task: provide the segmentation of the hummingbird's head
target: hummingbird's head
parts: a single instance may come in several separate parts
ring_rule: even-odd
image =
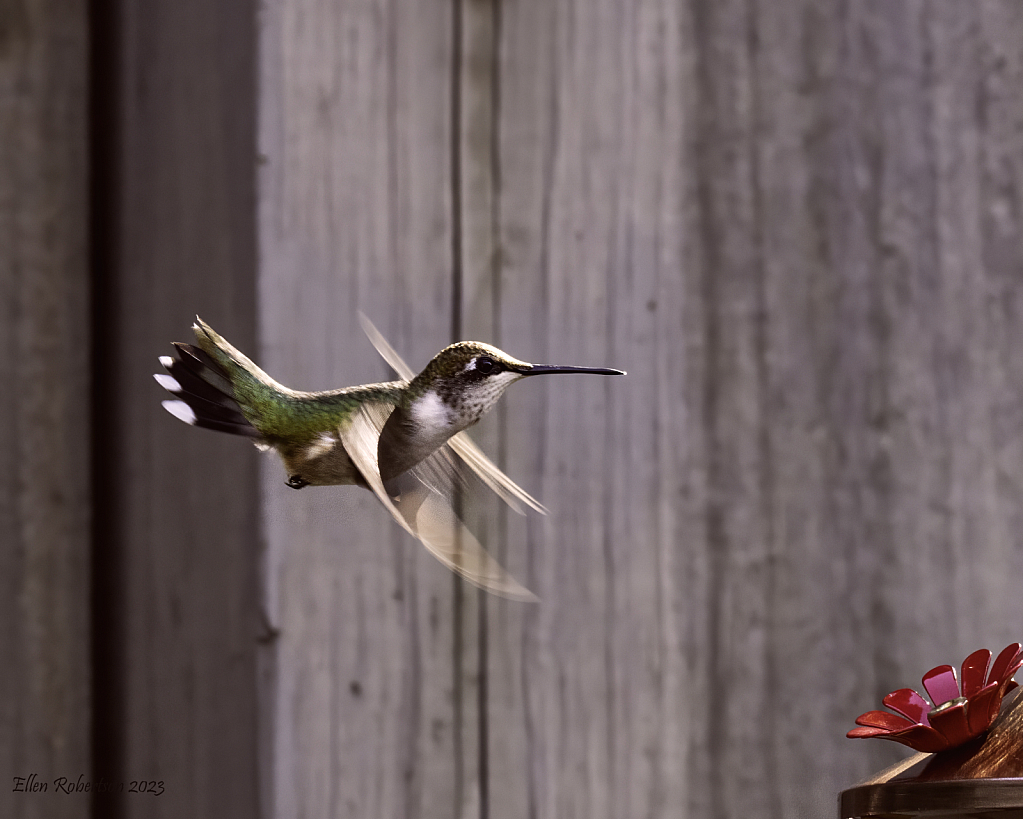
[[[413,397],[408,411],[414,416],[422,416],[424,421],[447,423],[453,434],[474,424],[494,406],[507,387],[516,381],[528,376],[553,373],[585,373],[611,375],[623,375],[622,371],[612,369],[565,366],[535,365],[513,358],[495,347],[479,342],[465,341],[449,345],[436,355],[410,385],[409,395]]]
[[[378,462],[385,481],[413,467],[443,445],[452,436],[476,423],[497,401],[509,385],[525,377],[549,373],[586,373],[622,375],[622,371],[612,369],[535,365],[516,359],[489,345],[477,342],[458,342],[447,347],[437,354],[410,383],[382,429],[378,447]]]

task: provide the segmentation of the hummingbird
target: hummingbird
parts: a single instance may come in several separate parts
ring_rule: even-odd
[[[537,365],[518,360],[488,344],[466,340],[446,346],[416,375],[364,315],[359,314],[366,334],[400,379],[319,392],[296,391],[278,383],[197,316],[192,328],[199,345],[175,342],[176,357],[163,356],[158,359],[167,372],[153,376],[175,398],[161,402],[166,411],[190,425],[246,437],[263,451],[275,451],[285,466],[288,487],[355,485],[371,490],[399,524],[449,568],[479,588],[513,599],[537,599],[485,551],[455,512],[454,496],[466,482],[466,468],[518,513],[524,513],[523,505],[545,514],[544,506],[508,478],[463,432],[478,422],[496,403],[510,384],[533,375],[576,373],[624,375],[624,371],[607,368]]]

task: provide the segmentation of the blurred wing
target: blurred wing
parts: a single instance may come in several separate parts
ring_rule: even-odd
[[[521,501],[541,514],[547,514],[547,510],[543,505],[515,483],[492,462],[465,432],[460,432],[448,440],[448,444],[491,490],[495,492],[504,502],[520,515],[525,515],[524,511],[517,501]]]
[[[515,600],[536,601],[536,597],[515,580],[500,564],[489,555],[459,518],[453,507],[454,499],[462,482],[453,456],[444,446],[413,469],[397,477],[384,486],[377,465],[377,444],[381,430],[393,408],[389,405],[363,403],[338,431],[341,442],[373,492],[401,526],[420,541],[443,564],[472,584],[489,592]]]
[[[548,512],[543,505],[515,483],[494,464],[464,432],[460,432],[448,440],[448,445],[479,477],[483,482],[517,513],[524,514],[519,501],[544,515]],[[410,381],[415,374],[402,359],[364,314],[360,312],[359,316],[364,330],[375,348],[402,380]]]
[[[402,527],[412,535],[417,536],[401,514],[394,506],[384,487],[377,464],[377,448],[382,424],[378,424],[379,416],[383,414],[384,420],[391,410],[390,406],[381,404],[369,405],[363,402],[347,421],[338,428],[339,439],[354,464],[366,481],[369,487]]]
[[[490,556],[456,514],[449,496],[439,489],[424,482],[416,474],[418,467],[387,483],[387,487],[394,494],[391,501],[422,543],[440,562],[472,584],[491,593],[515,600],[534,602],[538,599],[510,575],[495,559]]]
[[[388,364],[396,372],[400,379],[410,381],[414,378],[415,374],[405,363],[368,318],[360,310],[359,318],[364,331],[373,345]]]

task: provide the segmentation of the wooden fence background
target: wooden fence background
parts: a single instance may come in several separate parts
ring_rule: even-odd
[[[844,740],[854,717],[934,665],[1020,639],[1023,553],[1023,6],[1018,1],[680,0],[352,0],[220,0],[10,0],[0,7],[0,458],[0,649],[8,667],[0,678],[0,812],[13,817],[631,817],[830,816],[838,791],[901,755],[897,747]],[[485,597],[456,580],[401,532],[365,491],[284,489],[282,468],[237,440],[189,429],[163,413],[150,372],[198,312],[288,385],[315,390],[388,377],[355,321],[362,308],[415,367],[456,336],[490,341],[527,360],[623,367],[628,379],[569,378],[516,385],[475,436],[552,514],[526,520],[493,507],[480,512],[487,543],[543,601],[533,607]],[[163,795],[16,794],[14,776],[162,781]]]

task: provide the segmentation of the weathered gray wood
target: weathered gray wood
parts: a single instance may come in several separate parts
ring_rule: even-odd
[[[89,591],[89,397],[87,265],[87,113],[85,103],[87,56],[86,17],[80,4],[27,0],[0,7],[0,236],[0,463],[0,608],[0,651],[5,667],[0,679],[0,720],[5,738],[0,745],[0,814],[12,817],[85,817],[90,813],[89,797],[54,793],[54,779],[90,774]],[[48,789],[46,793],[17,793],[15,778],[33,776]]]
[[[1006,356],[1017,340],[1003,313],[1019,296],[1019,247],[993,263],[983,226],[993,212],[1017,229],[1015,211],[989,204],[978,159],[1020,151],[1004,120],[1018,107],[1004,97],[1019,59],[1002,48],[1022,22],[1003,5],[928,14],[926,5],[713,4],[678,11],[673,4],[635,4],[628,14],[607,6],[503,7],[502,200],[509,293],[529,293],[506,307],[511,321],[540,323],[549,348],[604,344],[630,372],[627,399],[610,389],[599,412],[552,389],[545,412],[507,408],[535,461],[565,471],[540,497],[572,518],[557,520],[556,554],[537,561],[557,595],[538,589],[552,613],[524,626],[508,645],[537,645],[521,677],[497,674],[524,703],[520,726],[491,733],[522,738],[502,749],[511,761],[488,764],[494,781],[513,771],[507,796],[547,815],[813,815],[828,811],[835,791],[891,756],[892,748],[860,746],[841,739],[853,716],[938,661],[957,661],[975,646],[1015,640],[1020,551],[1004,486],[1018,481],[1019,465],[1006,462],[1004,409],[1021,399]],[[1003,128],[997,136],[978,133],[977,105]],[[1002,184],[1014,191],[1021,177],[1003,158]],[[1001,97],[979,96],[991,82]]]
[[[417,369],[450,340],[452,325],[452,42],[454,38],[452,8],[429,3],[310,2],[269,5],[262,22],[260,232],[262,361],[275,377],[296,388],[320,389],[391,378],[359,327],[356,310],[362,309]],[[456,668],[472,662],[474,626],[457,580],[393,523],[371,494],[354,488],[288,490],[279,462],[265,461],[263,487],[268,550],[267,607],[281,634],[273,649],[266,711],[272,721],[272,743],[264,749],[271,792],[264,810],[272,816],[410,816],[475,815],[478,787],[474,694]]]
[[[193,316],[198,313],[243,350],[255,349],[255,18],[250,3],[154,2],[116,4],[106,46],[115,50],[101,93],[113,96],[105,135],[102,188],[104,258],[96,280],[101,320],[96,365],[104,368],[101,425],[107,448],[97,453],[99,542],[110,576],[101,579],[110,592],[96,639],[106,647],[117,667],[98,669],[108,684],[99,692],[108,733],[100,772],[108,781],[155,780],[163,782],[163,795],[122,794],[119,807],[102,806],[103,814],[156,817],[256,816],[258,812],[257,761],[258,516],[257,452],[243,440],[190,428],[162,411],[159,401],[167,396],[151,379],[172,340],[190,341]]]
[[[568,4],[502,6],[501,235],[506,284],[501,292],[505,333],[526,346],[515,354],[542,360],[608,364],[629,370],[628,379],[529,384],[508,398],[509,472],[517,476],[536,474],[552,517],[532,529],[530,578],[545,603],[535,612],[501,618],[492,657],[510,672],[493,674],[495,705],[506,723],[492,731],[492,815],[590,816],[665,815],[684,811],[685,763],[695,743],[685,723],[701,710],[687,671],[702,647],[690,618],[699,617],[700,601],[691,601],[679,616],[693,545],[700,543],[700,490],[673,510],[686,453],[700,448],[699,436],[686,435],[689,412],[679,391],[698,396],[678,330],[700,327],[698,279],[678,275],[692,251],[695,211],[681,209],[695,197],[679,161],[690,125],[677,105],[691,61],[682,48],[679,9],[638,4],[629,14]]]
[[[524,519],[492,509],[484,539],[544,602],[534,608],[486,598],[450,579],[378,510],[371,496],[351,490],[284,491],[278,465],[266,464],[267,606],[283,634],[269,650],[268,812],[285,815],[636,816],[827,815],[838,790],[899,755],[895,747],[844,740],[853,718],[933,665],[1018,638],[1020,434],[1020,215],[1023,10],[1017,4],[646,2],[459,3],[448,7],[310,2],[268,8],[262,48],[261,317],[264,359],[272,374],[297,387],[321,388],[384,377],[353,319],[362,307],[417,367],[449,339],[452,325],[529,360],[625,367],[629,379],[566,378],[518,385],[476,433],[513,478],[551,507],[550,519]]]

